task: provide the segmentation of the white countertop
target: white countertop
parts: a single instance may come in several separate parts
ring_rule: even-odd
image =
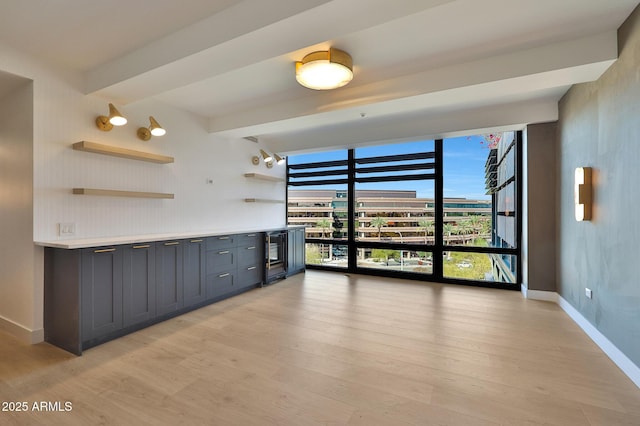
[[[36,245],[40,246],[67,249],[75,249],[118,245],[160,241],[214,236],[260,232],[267,232],[285,229],[290,229],[305,228],[304,224],[287,226],[265,229],[266,228],[252,229],[245,228],[239,229],[229,229],[214,231],[185,232],[179,233],[151,234],[120,236],[87,238],[83,239],[68,239],[49,241],[33,241]]]

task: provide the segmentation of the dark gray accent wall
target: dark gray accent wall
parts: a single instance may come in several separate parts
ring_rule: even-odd
[[[618,31],[619,45],[619,58],[597,81],[573,86],[560,102],[558,132],[559,143],[558,292],[633,362],[640,366],[640,197],[638,193],[640,185],[640,8],[638,6]],[[574,169],[580,166],[593,167],[594,193],[593,221],[577,222],[574,216]],[[593,290],[593,300],[585,297],[585,287]]]
[[[526,197],[524,198],[523,233],[527,235],[523,239],[523,269],[523,281],[528,290],[534,290],[556,292],[556,246],[557,242],[556,227],[557,212],[556,201],[556,174],[557,163],[556,122],[529,125],[526,130],[526,142],[524,147],[526,163],[524,181]]]

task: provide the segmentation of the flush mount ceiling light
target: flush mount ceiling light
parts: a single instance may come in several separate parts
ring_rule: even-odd
[[[300,61],[296,62],[296,80],[302,85],[308,88],[318,90],[328,90],[341,87],[349,83],[353,77],[353,66],[351,56],[347,53],[337,49],[331,48],[327,51],[316,51],[308,54]]]
[[[126,124],[127,120],[116,108],[112,103],[109,103],[109,116],[98,116],[96,119],[96,124],[99,129],[104,131],[108,131],[112,130],[113,126],[121,126]]]
[[[162,136],[166,134],[166,130],[160,126],[158,122],[151,116],[149,118],[150,122],[150,126],[148,128],[140,127],[137,132],[138,137],[143,140],[146,141],[150,140],[151,136]]]

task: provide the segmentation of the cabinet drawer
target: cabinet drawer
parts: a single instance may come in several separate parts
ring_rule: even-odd
[[[250,266],[256,264],[261,264],[264,260],[263,249],[262,245],[246,245],[248,246],[237,247],[237,264],[240,266]]]
[[[256,246],[262,244],[262,233],[255,232],[257,233],[253,233],[241,234],[237,235],[237,246]]]
[[[206,280],[207,284],[207,298],[210,299],[225,295],[232,292],[237,289],[235,271],[230,271],[216,274],[208,275]]]
[[[238,272],[238,285],[242,288],[253,287],[263,282],[263,273],[261,264],[239,267]]]
[[[222,236],[218,236],[208,237],[206,241],[206,250],[218,250],[224,248],[234,247],[237,246],[237,235],[224,235]]]
[[[206,256],[206,270],[207,274],[214,274],[220,271],[224,271],[235,268],[236,262],[236,248],[222,248],[212,251],[207,251]]]

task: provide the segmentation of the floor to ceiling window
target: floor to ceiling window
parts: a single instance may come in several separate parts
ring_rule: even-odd
[[[516,288],[519,281],[519,198],[520,132],[504,132],[492,134],[430,141],[423,141],[293,156],[288,156],[288,223],[306,225],[307,265],[311,268],[321,268],[382,275],[510,288]]]

